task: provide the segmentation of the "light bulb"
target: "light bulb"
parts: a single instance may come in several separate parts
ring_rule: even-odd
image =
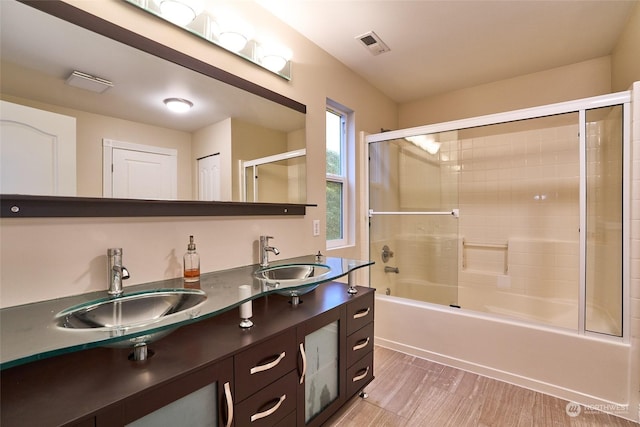
[[[185,26],[192,22],[201,12],[202,14],[203,6],[201,0],[160,0],[159,3],[160,12],[163,17],[174,24],[180,26]]]

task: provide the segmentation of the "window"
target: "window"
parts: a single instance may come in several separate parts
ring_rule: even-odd
[[[348,231],[347,226],[349,222],[346,217],[348,194],[347,155],[347,122],[348,114],[330,105],[326,111],[326,228],[327,248],[343,246],[347,244]]]

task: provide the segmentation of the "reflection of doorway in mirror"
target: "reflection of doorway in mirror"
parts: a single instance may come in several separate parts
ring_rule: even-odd
[[[220,174],[220,153],[214,154],[198,159],[198,200],[203,201],[221,201]]]
[[[146,199],[173,200],[177,198],[177,150],[103,139],[103,170],[104,182],[104,197]]]
[[[20,194],[62,196],[76,196],[76,119],[71,117],[0,100],[0,192],[6,194]]]

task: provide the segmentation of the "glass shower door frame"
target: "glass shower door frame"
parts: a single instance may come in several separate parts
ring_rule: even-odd
[[[578,316],[578,333],[582,335],[590,335],[629,343],[630,337],[628,327],[630,320],[629,274],[630,234],[630,206],[631,160],[629,155],[631,146],[630,127],[631,115],[630,111],[631,91],[625,91],[616,93],[571,101],[471,118],[380,133],[366,136],[367,149],[373,143],[405,138],[419,135],[430,134],[466,129],[482,126],[504,123],[575,112],[579,113],[580,187],[580,199],[579,203],[580,215],[580,266]],[[623,160],[622,230],[622,337],[610,336],[586,330],[586,231],[587,191],[586,178],[586,110],[623,105]],[[368,193],[366,199],[369,216],[385,214],[420,214],[420,212],[376,212],[370,209],[370,197]],[[425,212],[429,214],[452,214],[445,212]]]

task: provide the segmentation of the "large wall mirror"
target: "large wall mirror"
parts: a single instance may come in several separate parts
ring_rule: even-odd
[[[56,173],[55,186],[41,190],[35,183],[33,191],[24,183],[38,174],[51,159],[20,153],[15,154],[20,161],[2,161],[2,193],[36,195],[59,202],[85,198],[98,199],[105,197],[118,199],[175,200],[183,207],[195,205],[194,201],[213,201],[242,206],[247,202],[256,202],[253,207],[265,204],[306,204],[305,137],[306,106],[81,11],[63,2],[20,2],[11,0],[0,2],[1,79],[0,84],[3,141],[22,140],[20,131],[11,127],[25,115],[43,112],[70,119],[75,132],[71,153],[67,158],[63,150],[50,155],[57,163],[46,174]],[[194,105],[188,112],[180,114],[170,112],[163,101],[170,98],[185,98]],[[25,180],[23,166],[13,167],[26,159],[32,166]],[[2,143],[2,158],[7,160],[16,148],[8,148]],[[288,213],[300,211],[278,208],[273,212]],[[168,178],[163,174],[168,170],[175,175]],[[19,179],[10,174],[23,173]],[[97,85],[98,91],[88,90]],[[61,145],[56,133],[56,144]]]

